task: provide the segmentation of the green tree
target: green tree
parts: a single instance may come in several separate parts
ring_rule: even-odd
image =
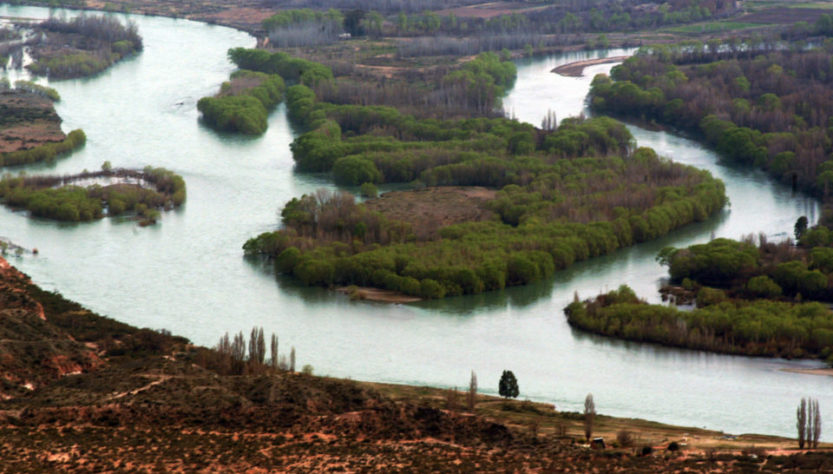
[[[512,371],[508,370],[504,370],[499,382],[499,393],[502,397],[509,398],[517,398],[519,391],[517,380]]]
[[[794,228],[794,233],[796,240],[800,240],[801,236],[804,234],[808,227],[808,220],[806,216],[802,216],[797,219]]]

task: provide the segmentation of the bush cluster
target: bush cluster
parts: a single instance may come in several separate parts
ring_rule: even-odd
[[[216,129],[253,135],[258,135],[266,132],[268,114],[282,99],[285,86],[281,77],[273,74],[269,75],[253,71],[239,70],[232,74],[232,82],[227,82],[222,85],[220,93],[214,97],[203,97],[198,102],[197,107],[206,122]],[[234,82],[244,82],[247,86],[239,90],[235,90]]]

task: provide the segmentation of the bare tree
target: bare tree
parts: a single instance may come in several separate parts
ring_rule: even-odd
[[[808,401],[807,429],[806,436],[808,447],[817,448],[821,432],[821,422],[822,424],[820,413],[819,404],[817,399],[809,398]]]
[[[476,399],[478,386],[476,373],[473,370],[471,373],[470,384],[468,394],[467,402],[469,411],[473,411],[475,406]]]
[[[249,343],[249,360],[250,368],[254,371],[262,365],[265,359],[265,343],[263,333],[263,328],[252,327]]]
[[[588,394],[586,397],[584,407],[584,427],[586,440],[589,441],[592,435],[594,419],[596,414],[595,403],[592,394]]]
[[[278,370],[278,338],[273,332],[271,336],[270,353],[270,360],[271,366],[273,370]]]
[[[289,359],[289,371],[294,373],[295,369],[295,364],[296,358],[294,345],[291,349]]]
[[[231,368],[233,373],[238,375],[242,374],[245,366],[246,344],[245,337],[242,332],[242,331],[235,335],[231,347],[231,357],[232,361]]]
[[[807,431],[807,420],[806,399],[802,398],[796,412],[797,419],[796,424],[798,439],[799,449],[803,449],[805,444],[806,437]]]
[[[541,129],[547,131],[553,131],[557,129],[558,123],[556,113],[552,109],[548,109],[547,113],[542,120]]]
[[[265,360],[266,351],[265,342],[264,332],[261,326],[258,331],[257,342],[257,360],[260,365],[264,364]]]
[[[231,344],[228,332],[226,332],[220,339],[215,349],[218,354],[217,371],[222,374],[228,374],[231,369],[231,361],[232,351]]]

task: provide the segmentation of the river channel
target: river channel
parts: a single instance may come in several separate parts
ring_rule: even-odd
[[[228,28],[168,18],[132,16],[145,40],[145,51],[92,78],[51,82],[63,99],[57,106],[65,131],[83,127],[89,139],[84,149],[51,165],[26,166],[26,173],[66,173],[98,169],[105,160],[122,167],[164,166],[184,176],[189,196],[181,210],[164,213],[159,225],[139,229],[134,222],[105,219],[91,224],[59,224],[0,209],[0,235],[28,248],[37,247],[41,253],[9,259],[44,288],[54,289],[96,311],[137,326],[167,329],[203,345],[213,345],[222,334],[259,326],[280,336],[281,353],[295,346],[299,365],[312,364],[316,373],[362,380],[448,387],[467,387],[471,369],[477,373],[482,392],[495,394],[502,369],[511,369],[517,375],[522,398],[552,402],[561,410],[579,410],[587,393],[593,393],[599,413],[719,429],[734,433],[751,432],[794,436],[794,408],[802,396],[818,397],[823,412],[833,409],[831,378],[784,372],[783,368],[818,367],[818,363],[731,357],[614,341],[573,331],[561,311],[577,293],[584,298],[625,283],[653,301],[664,270],[653,259],[660,248],[707,241],[712,236],[736,237],[761,231],[772,238],[783,238],[801,214],[815,219],[818,203],[771,182],[761,173],[721,166],[716,156],[693,142],[675,135],[630,128],[641,146],[649,146],[672,159],[710,170],[725,181],[732,206],[709,221],[686,227],[661,239],[576,265],[545,282],[501,292],[400,306],[351,301],[327,290],[301,287],[242,257],[241,245],[247,238],[276,227],[278,207],[291,198],[331,184],[327,177],[294,173],[289,145],[294,135],[282,105],[270,117],[268,131],[259,139],[217,134],[199,123],[196,100],[215,91],[233,69],[225,54],[230,47],[254,47],[254,37]],[[560,118],[581,113],[593,73],[610,70],[611,64],[590,67],[582,78],[565,78],[548,72],[556,65],[602,54],[619,55],[621,51],[569,54],[518,62],[518,81],[503,103],[519,119],[538,125],[549,108]],[[46,18],[49,9],[0,6],[0,16]]]

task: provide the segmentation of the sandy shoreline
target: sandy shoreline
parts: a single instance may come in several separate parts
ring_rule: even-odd
[[[826,376],[833,376],[833,368],[824,368],[810,369],[788,368],[784,368],[786,369],[781,369],[782,371],[809,375]]]
[[[421,301],[421,298],[407,295],[399,292],[370,287],[341,287],[336,289],[337,292],[345,294],[352,297],[354,294],[357,299],[371,301],[401,304]]]
[[[584,68],[595,65],[609,63],[620,62],[630,57],[631,56],[614,56],[616,57],[601,58],[578,61],[573,62],[561,65],[550,71],[563,76],[574,77],[579,77],[583,75]]]

